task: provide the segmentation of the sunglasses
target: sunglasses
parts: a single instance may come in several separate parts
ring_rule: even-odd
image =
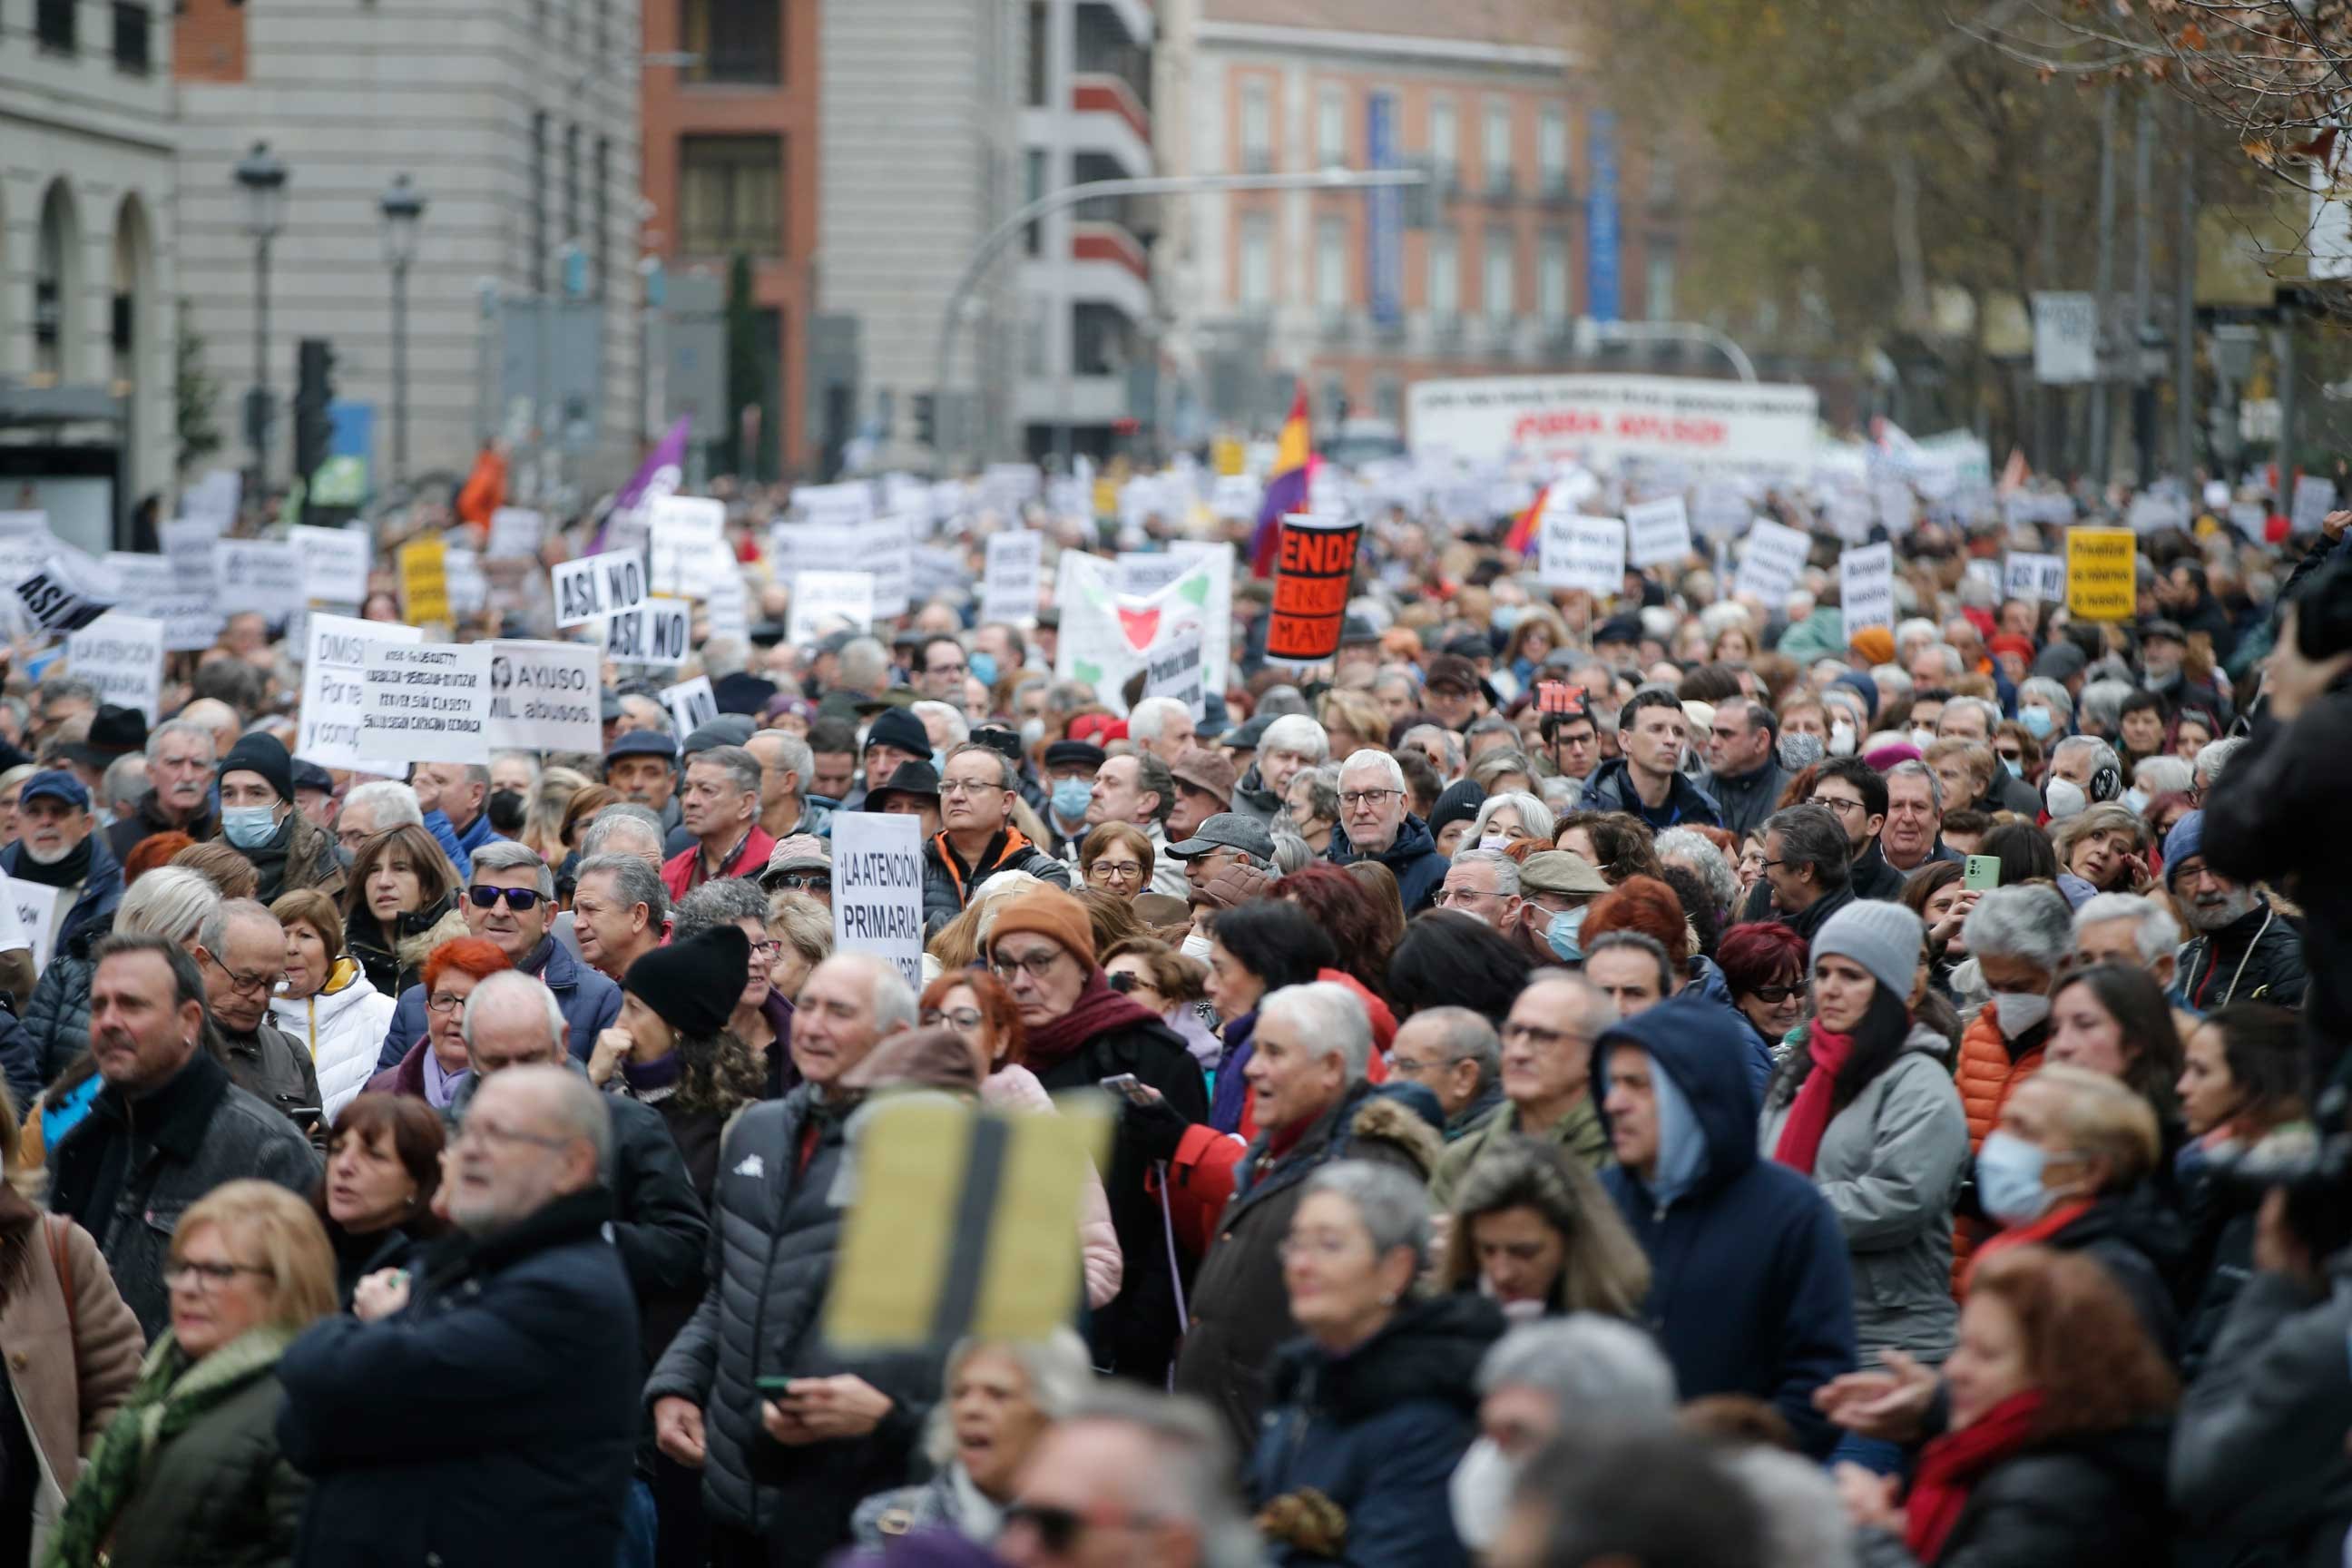
[[[1768,984],[1756,987],[1748,994],[1769,1005],[1780,1005],[1803,988],[1799,984]]]
[[[767,880],[766,885],[770,890],[786,889],[822,892],[831,892],[832,883],[829,874],[810,874],[789,872],[776,874]]]
[[[1016,1501],[1003,1510],[1003,1521],[1006,1530],[1024,1523],[1035,1532],[1040,1546],[1052,1557],[1066,1556],[1087,1527],[1087,1521],[1076,1511],[1046,1505]]]
[[[467,890],[468,899],[475,908],[484,910],[494,908],[502,898],[509,909],[516,912],[526,912],[535,908],[544,896],[532,889],[514,889],[478,884],[469,886]]]

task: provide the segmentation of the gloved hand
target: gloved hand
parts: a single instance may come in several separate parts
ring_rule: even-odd
[[[1124,1136],[1151,1161],[1164,1163],[1172,1161],[1184,1136],[1192,1124],[1177,1113],[1157,1091],[1145,1087],[1139,1090],[1140,1099],[1121,1098]]]

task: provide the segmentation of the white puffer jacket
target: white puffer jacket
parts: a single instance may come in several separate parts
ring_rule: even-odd
[[[324,990],[305,1000],[273,998],[270,1010],[274,1025],[310,1048],[321,1096],[323,1119],[330,1124],[342,1105],[359,1094],[375,1070],[378,1053],[397,1002],[374,989],[355,960],[346,956],[337,960]]]

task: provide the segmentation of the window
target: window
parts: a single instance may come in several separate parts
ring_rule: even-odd
[[[1240,244],[1240,266],[1237,294],[1244,310],[1253,314],[1263,314],[1273,303],[1273,220],[1269,214],[1253,213],[1243,217]]]
[[[696,58],[683,69],[685,80],[702,83],[776,84],[782,79],[781,14],[782,0],[681,0],[680,48]]]
[[[1045,149],[1025,149],[1024,168],[1024,205],[1032,205],[1045,195],[1049,155]],[[1040,256],[1042,247],[1042,224],[1034,220],[1025,226],[1024,240],[1024,253],[1031,257]]]
[[[37,39],[41,49],[56,52],[73,53],[77,47],[77,0],[37,0],[35,11]]]
[[[1537,312],[1548,324],[1565,321],[1570,314],[1570,253],[1567,235],[1549,232],[1539,241],[1537,275]]]
[[[1486,314],[1493,321],[1507,322],[1517,313],[1514,237],[1508,229],[1490,228],[1486,234],[1483,245],[1483,303]]]
[[[1459,132],[1455,107],[1450,100],[1433,100],[1430,110],[1429,153],[1440,184],[1450,184],[1459,177]]]
[[[1049,371],[1049,301],[1043,297],[1028,296],[1023,300],[1021,331],[1024,374],[1032,379],[1044,378]]]
[[[118,69],[129,74],[147,75],[151,68],[150,42],[151,7],[146,4],[117,0],[112,8],[114,61]]]
[[[1129,319],[1119,307],[1098,302],[1080,301],[1072,310],[1073,374],[1097,377],[1123,374],[1130,360]]]
[[[1049,102],[1050,78],[1051,8],[1044,0],[1032,0],[1027,8],[1027,27],[1025,58],[1025,102],[1028,107],[1042,108]]]
[[[684,251],[696,255],[731,254],[774,255],[782,250],[782,139],[767,135],[687,136],[681,139],[680,240]]]
[[[1565,195],[1569,186],[1569,132],[1565,110],[1558,105],[1546,105],[1538,119],[1538,175],[1545,195],[1556,197]]]
[[[548,160],[549,117],[543,110],[533,114],[530,161],[531,238],[530,272],[534,290],[546,286],[549,265]]]
[[[1449,319],[1458,313],[1460,307],[1460,287],[1458,241],[1456,234],[1451,228],[1432,231],[1429,241],[1427,308],[1433,316]]]
[[[1649,246],[1645,262],[1644,302],[1647,319],[1654,321],[1670,321],[1674,318],[1675,258],[1671,243],[1654,241]]]
[[[611,138],[599,136],[594,147],[593,179],[594,226],[590,244],[593,291],[597,299],[605,298],[609,286],[611,213]]]
[[[1513,187],[1512,153],[1512,114],[1508,100],[1488,99],[1485,110],[1482,152],[1487,190],[1493,194],[1507,193]]]
[[[1345,167],[1349,161],[1347,129],[1347,102],[1344,89],[1335,87],[1325,87],[1318,99],[1317,149],[1318,167]]]
[[[1247,173],[1266,173],[1272,170],[1272,115],[1270,89],[1264,80],[1249,80],[1243,85],[1241,110],[1241,137],[1244,171]]]
[[[564,183],[563,237],[567,244],[577,240],[583,233],[581,127],[576,123],[567,128],[565,136],[563,177]]]
[[[1116,11],[1108,5],[1082,0],[1073,9],[1073,68],[1080,74],[1114,77],[1124,84],[1147,111],[1152,101],[1150,49],[1136,43]]]
[[[1348,261],[1349,235],[1347,219],[1334,216],[1321,218],[1318,224],[1315,258],[1317,303],[1328,317],[1344,311],[1349,302]]]

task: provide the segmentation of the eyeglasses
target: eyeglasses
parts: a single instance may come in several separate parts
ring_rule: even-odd
[[[1339,792],[1339,798],[1343,806],[1352,808],[1366,805],[1377,805],[1381,801],[1390,797],[1402,795],[1404,792],[1399,789],[1383,788]]]
[[[1004,793],[1004,785],[985,781],[951,780],[943,780],[940,787],[942,796],[981,795],[990,793]]]
[[[968,1031],[977,1028],[984,1019],[982,1014],[975,1008],[961,1008],[948,1011],[931,1010],[923,1014],[921,1021],[927,1026],[949,1026],[960,1031]]]
[[[432,995],[425,1004],[430,1012],[446,1016],[454,1012],[462,1014],[467,1000],[467,996],[452,994],[442,993]]]
[[[235,992],[247,994],[261,994],[274,990],[285,978],[283,971],[271,974],[241,974],[230,969],[218,959],[207,953],[208,959],[228,980]]]
[[[1440,907],[1471,903],[1501,896],[1496,891],[1470,889],[1442,889],[1433,899],[1433,903]]]
[[[755,960],[771,960],[782,950],[783,942],[774,940],[766,940],[750,943],[750,954]]]
[[[543,895],[531,889],[505,888],[477,884],[468,886],[467,890],[469,900],[477,909],[490,910],[503,898],[511,911],[527,912],[538,905]]]
[[[269,1268],[232,1263],[184,1259],[163,1271],[162,1280],[168,1288],[179,1286],[207,1294],[227,1284],[242,1272],[268,1277],[274,1273]]]
[[[1755,987],[1748,994],[1769,1005],[1778,1005],[1801,992],[1803,986],[1796,984],[1769,984]]]
[[[769,879],[768,886],[772,889],[802,890],[830,893],[832,886],[830,874],[787,872],[779,874]]]
[[[1033,983],[1041,984],[1065,954],[1058,949],[1050,952],[1034,952],[1025,957],[1014,959],[999,956],[991,961],[990,969],[998,978],[1010,984],[1024,971]]]
[[[1862,802],[1816,795],[1807,800],[1804,805],[1826,808],[1840,814],[1849,810],[1860,812],[1866,809]]]
[[[1088,870],[1089,879],[1106,879],[1136,880],[1141,879],[1143,868],[1139,861],[1098,860]]]
[[[1159,989],[1152,982],[1132,972],[1117,972],[1107,974],[1107,983],[1111,989],[1127,994],[1140,991],[1159,994]]]

